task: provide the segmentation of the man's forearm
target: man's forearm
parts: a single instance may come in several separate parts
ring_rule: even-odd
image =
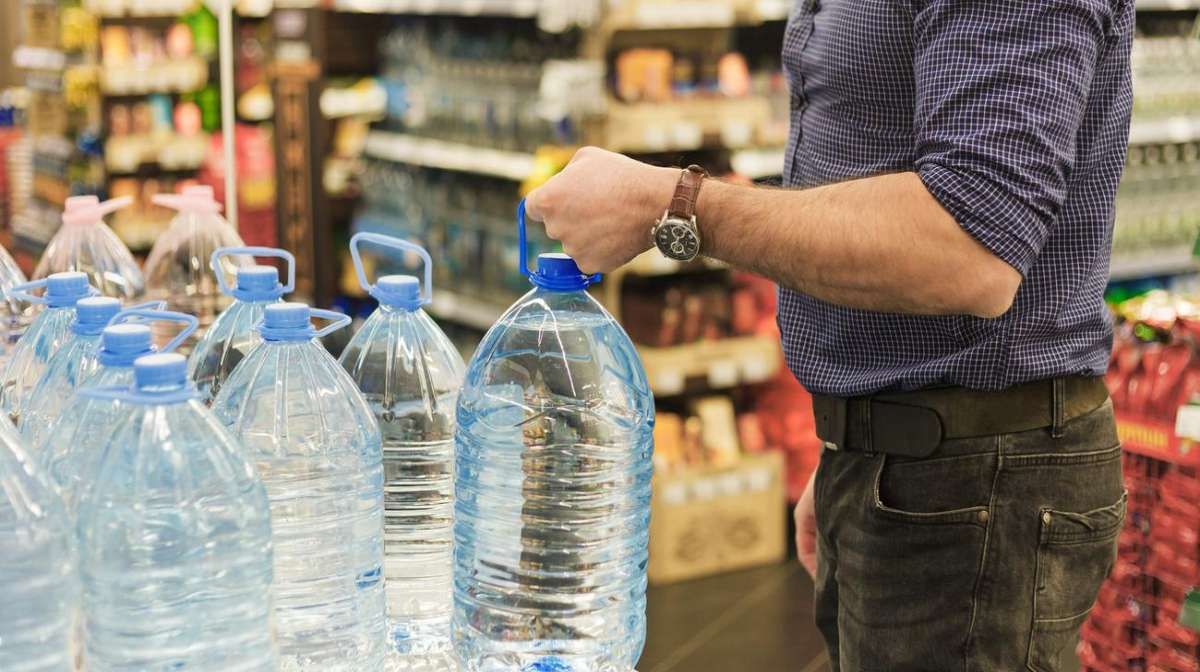
[[[915,172],[882,175],[805,190],[769,189],[706,181],[697,209],[707,255],[763,275],[785,286],[835,304],[878,311],[930,314],[970,314],[992,318],[1007,311],[1020,280],[1019,274],[964,231],[927,190]]]

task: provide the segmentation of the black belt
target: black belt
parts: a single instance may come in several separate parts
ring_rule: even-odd
[[[1060,436],[1065,423],[1097,409],[1108,400],[1108,389],[1101,377],[1072,376],[1029,382],[998,391],[984,391],[958,387],[946,387],[852,398],[812,395],[817,434],[830,448],[928,458],[944,440],[992,436],[1050,427],[1054,436]]]

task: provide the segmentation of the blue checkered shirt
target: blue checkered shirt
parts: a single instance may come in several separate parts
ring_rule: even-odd
[[[1024,279],[1010,311],[998,319],[890,314],[840,307],[785,288],[780,293],[779,320],[788,364],[803,385],[815,392],[846,396],[946,385],[998,390],[1020,382],[1070,374],[1103,375],[1113,340],[1111,318],[1102,299],[1108,276],[1115,194],[1125,160],[1132,100],[1130,58],[1134,18],[1133,0],[799,0],[787,26],[783,57],[792,90],[792,129],[784,172],[786,186],[805,187],[896,171],[916,171],[932,194],[967,232],[1021,273]]]

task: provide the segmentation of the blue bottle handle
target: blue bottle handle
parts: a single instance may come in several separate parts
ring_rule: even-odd
[[[210,267],[216,277],[220,291],[227,296],[233,294],[233,289],[228,286],[225,275],[220,268],[219,262],[221,258],[228,256],[245,255],[256,257],[266,257],[284,259],[287,263],[287,282],[281,290],[285,294],[293,292],[295,287],[296,263],[294,256],[286,250],[275,248],[251,246],[244,247],[226,247],[215,250],[210,259]]]
[[[31,281],[11,287],[7,292],[9,298],[27,303],[42,305],[50,303],[44,296],[37,296],[29,293],[30,291],[45,288],[48,283],[48,278],[44,278]],[[99,290],[89,285],[87,297],[96,296],[100,294]]]
[[[528,259],[526,225],[526,199],[521,199],[518,205],[517,211],[518,227],[518,240],[520,259],[520,270],[523,276],[532,278],[533,272],[529,270]],[[598,283],[602,280],[602,274],[598,273],[588,277],[587,281],[588,285]]]
[[[421,299],[422,306],[432,302],[432,261],[428,252],[422,246],[394,237],[375,233],[359,232],[352,237],[350,243],[350,250],[360,284],[370,295],[375,296],[375,286],[369,282],[363,265],[359,248],[362,242],[368,242],[403,252],[411,252],[417,254],[424,263],[424,295]]]
[[[140,310],[161,311],[165,311],[167,306],[167,301],[163,300],[152,300],[140,304],[136,304],[123,309],[125,311]],[[111,319],[109,324],[112,323]]]
[[[319,330],[314,331],[314,337],[318,338],[322,338],[332,333],[349,325],[352,320],[349,316],[332,310],[316,309],[310,309],[310,315],[315,318],[329,321],[331,323]]]
[[[122,310],[109,322],[109,326],[124,323],[136,318],[140,321],[150,322],[161,321],[181,323],[185,325],[182,331],[173,339],[157,352],[164,353],[172,352],[188,338],[198,327],[198,319],[194,316],[172,311],[158,310],[152,310],[139,307]]]

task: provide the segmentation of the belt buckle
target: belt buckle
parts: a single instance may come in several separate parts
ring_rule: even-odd
[[[845,444],[847,428],[848,400],[844,398],[823,396],[814,398],[814,418],[818,436],[823,440],[825,449],[840,450]]]

